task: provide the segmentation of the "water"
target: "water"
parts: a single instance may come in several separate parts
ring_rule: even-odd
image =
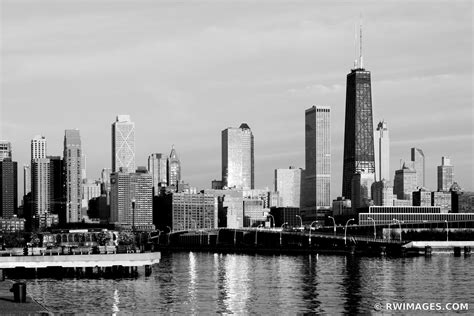
[[[27,280],[29,294],[51,311],[55,312],[108,313],[210,314],[223,313],[248,314],[289,314],[311,312],[330,314],[352,314],[373,312],[375,303],[399,302],[412,303],[470,303],[471,313],[474,308],[474,275],[473,271],[474,257],[455,257],[448,255],[436,255],[431,258],[420,257],[408,258],[375,258],[320,255],[318,261],[314,255],[289,256],[279,254],[275,256],[201,253],[182,253],[163,254],[160,264],[156,265],[151,277],[145,277],[143,271],[139,279],[122,279],[118,280],[104,279]]]

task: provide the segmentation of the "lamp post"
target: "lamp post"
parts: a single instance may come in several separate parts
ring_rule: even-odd
[[[135,232],[135,207],[136,201],[133,197],[131,201],[132,205],[132,231]]]
[[[397,222],[399,226],[400,230],[400,243],[402,240],[402,233],[401,222],[397,219],[394,218],[393,221]]]
[[[207,217],[206,216],[205,220],[209,220],[209,229],[207,233],[208,237],[208,246],[210,243],[210,229],[212,229],[212,224],[211,220]]]
[[[158,232],[158,239],[157,237],[158,243],[159,246],[160,242],[160,236],[162,231],[158,229],[159,234]]]
[[[334,237],[336,234],[336,224],[335,220],[332,216],[328,216],[328,218],[331,218],[333,222],[334,227],[333,231],[334,229]]]
[[[354,221],[354,218],[349,219],[346,223],[345,228],[344,240],[346,246],[347,243],[347,228],[350,221]]]
[[[166,226],[169,230],[168,236],[168,240],[167,241],[169,246],[170,242],[170,235],[172,231],[171,227],[170,226]]]
[[[446,240],[448,243],[449,239],[449,227],[448,222],[449,221],[445,220],[446,226],[447,232],[446,230],[447,236],[446,235],[447,238]]]
[[[368,220],[372,220],[373,221],[374,229],[374,241],[376,238],[376,223],[374,219],[370,217],[367,217]]]
[[[275,225],[275,220],[273,216],[274,215],[268,214],[268,216],[270,216],[273,220],[273,226],[272,224],[270,228],[274,227]]]
[[[314,223],[317,223],[317,221],[312,221],[314,222],[311,222],[309,229],[309,244],[311,247],[311,235],[312,227]]]
[[[280,238],[280,247],[282,244],[282,236],[283,226],[288,224],[288,222],[286,222],[281,225]]]
[[[302,219],[300,215],[296,215],[296,218],[297,216],[300,220],[300,227],[303,228],[303,226]]]
[[[255,245],[257,246],[258,243],[257,240],[258,231],[259,229],[262,225],[261,224],[256,228],[255,235]]]

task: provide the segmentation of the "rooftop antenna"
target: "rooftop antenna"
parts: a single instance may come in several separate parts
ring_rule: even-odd
[[[354,69],[356,69],[358,68],[357,51],[357,25],[355,22],[354,33]]]
[[[359,49],[359,68],[363,69],[363,63],[362,46],[362,15],[360,15],[360,32]]]

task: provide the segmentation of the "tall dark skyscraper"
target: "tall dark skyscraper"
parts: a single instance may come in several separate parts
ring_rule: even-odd
[[[344,142],[343,175],[342,188],[342,195],[348,198],[352,197],[351,183],[353,175],[357,172],[375,173],[374,143],[371,88],[371,73],[363,68],[362,51],[360,48],[359,63],[355,62],[354,69],[347,75],[346,94],[345,133]]]
[[[11,158],[5,158],[2,160],[0,160],[0,217],[9,218],[16,214],[17,210],[17,162],[12,161]]]

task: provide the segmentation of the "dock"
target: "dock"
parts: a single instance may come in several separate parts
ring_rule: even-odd
[[[10,290],[14,282],[10,280],[0,281],[0,314],[14,315],[37,314],[48,313],[48,310],[43,306],[37,302],[31,297],[27,294],[26,301],[27,302],[21,303],[14,302],[13,294]]]

